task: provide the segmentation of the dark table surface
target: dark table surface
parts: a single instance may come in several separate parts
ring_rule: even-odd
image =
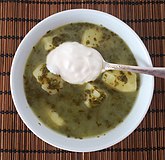
[[[7,0],[1,0],[0,3],[0,160],[45,160],[69,160],[73,159],[78,160],[125,160],[161,160],[165,159],[165,102],[164,98],[165,90],[165,80],[156,78],[155,81],[154,96],[148,112],[141,124],[138,127],[130,136],[114,146],[101,151],[86,153],[78,153],[65,151],[51,146],[36,137],[23,123],[18,114],[12,101],[9,81],[10,77],[10,68],[16,50],[21,41],[28,31],[39,22],[46,17],[50,15],[67,9],[84,8],[100,10],[111,14],[119,18],[132,27],[141,38],[146,46],[149,52],[154,66],[165,66],[165,0],[60,0]]]

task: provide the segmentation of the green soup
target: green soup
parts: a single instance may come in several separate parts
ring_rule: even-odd
[[[115,127],[127,116],[131,109],[134,103],[138,93],[138,89],[134,92],[122,92],[116,91],[108,87],[103,83],[101,79],[101,74],[94,82],[90,82],[97,86],[106,92],[106,98],[98,105],[94,107],[88,108],[84,103],[84,88],[86,84],[82,85],[74,85],[64,82],[63,87],[59,92],[54,95],[50,95],[42,89],[40,84],[37,82],[32,73],[39,64],[45,63],[47,54],[50,52],[44,49],[44,43],[46,43],[42,40],[46,37],[52,37],[52,49],[64,42],[69,41],[76,41],[80,43],[83,35],[84,31],[90,28],[95,28],[98,32],[102,32],[102,38],[99,42],[99,45],[95,46],[95,47],[102,55],[105,60],[109,62],[132,65],[137,65],[136,61],[133,55],[128,47],[125,43],[119,36],[114,33],[103,27],[92,24],[86,23],[77,23],[73,24],[68,24],[59,28],[47,32],[33,48],[29,57],[25,68],[24,77],[24,84],[27,100],[30,106],[34,112],[43,123],[52,129],[56,131],[69,137],[82,138],[92,136],[100,135],[105,133],[111,129]],[[60,126],[57,126],[50,116],[52,112],[56,112],[64,121],[64,125]],[[138,77],[138,85],[139,83],[139,75]]]

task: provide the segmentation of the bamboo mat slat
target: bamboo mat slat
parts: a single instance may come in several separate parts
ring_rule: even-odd
[[[0,160],[62,160],[165,160],[165,98],[164,100],[165,92],[165,80],[156,78],[154,92],[154,96],[148,112],[145,118],[135,131],[128,137],[121,142],[112,147],[97,152],[85,153],[78,153],[65,151],[51,146],[39,139],[25,126],[17,113],[12,101],[9,81],[11,64],[16,50],[21,41],[28,31],[39,22],[46,17],[50,15],[66,9],[84,8],[100,10],[111,14],[119,18],[132,27],[141,38],[149,51],[154,66],[165,66],[165,0],[85,0],[1,0],[0,3]]]

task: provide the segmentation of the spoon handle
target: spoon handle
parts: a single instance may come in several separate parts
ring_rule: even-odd
[[[128,71],[138,73],[146,74],[151,75],[162,78],[165,78],[165,66],[164,68],[162,67],[145,67],[133,66],[125,65],[117,64],[109,63],[105,62],[105,64],[104,69],[107,70],[115,70]]]

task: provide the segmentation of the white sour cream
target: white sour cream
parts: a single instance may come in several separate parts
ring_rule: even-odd
[[[53,73],[61,76],[63,80],[69,82],[67,83],[76,84],[82,84],[86,82],[93,81],[97,78],[102,71],[103,67],[103,59],[100,53],[96,50],[92,48],[87,47],[77,42],[65,42],[54,49],[49,53],[46,60],[46,64],[49,71]]]

